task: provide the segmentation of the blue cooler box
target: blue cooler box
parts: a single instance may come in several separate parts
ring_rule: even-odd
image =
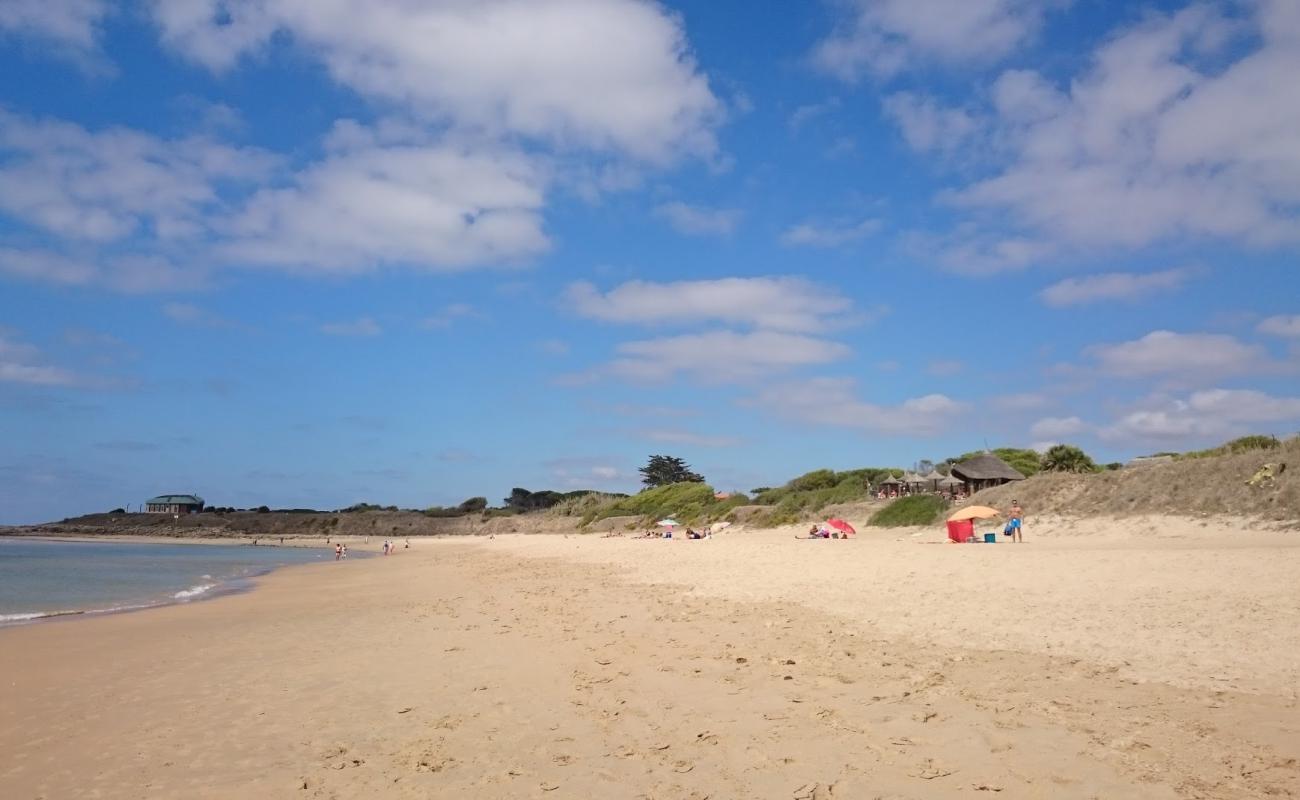
[[[983,533],[983,539],[984,543],[996,543],[997,539],[997,533]]]

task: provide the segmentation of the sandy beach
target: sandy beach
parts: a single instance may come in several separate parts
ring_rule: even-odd
[[[201,603],[0,630],[0,794],[7,798],[350,798],[354,797],[901,798],[969,797],[1188,798],[1292,797],[1300,794],[1300,535],[1266,529],[1225,533],[1226,521],[1156,519],[1082,523],[1058,520],[1031,528],[1026,545],[943,545],[935,531],[871,532],[854,541],[795,542],[792,529],[730,533],[700,542],[548,535],[416,541],[396,556],[289,568],[263,579],[255,591]]]

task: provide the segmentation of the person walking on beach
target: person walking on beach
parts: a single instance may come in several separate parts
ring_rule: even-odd
[[[346,560],[348,553],[346,544],[342,544],[342,558]]]
[[[336,561],[340,560],[342,556],[342,544],[336,544],[335,549]]]
[[[1009,514],[1009,518],[1008,526],[1011,530],[1013,542],[1023,543],[1023,521],[1024,511],[1017,500],[1013,499]]]

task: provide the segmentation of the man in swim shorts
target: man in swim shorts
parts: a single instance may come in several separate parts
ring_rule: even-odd
[[[1008,528],[1011,530],[1013,542],[1023,542],[1022,528],[1024,512],[1018,501],[1013,499],[1011,508],[1009,512],[1009,517]]]

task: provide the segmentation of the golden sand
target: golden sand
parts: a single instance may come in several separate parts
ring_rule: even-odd
[[[1214,537],[1219,526],[1156,521],[1030,526],[1026,545],[941,545],[932,531],[871,534],[854,541],[795,542],[791,530],[734,533],[699,542],[548,536],[415,542],[396,556],[284,569],[247,594],[129,614],[0,629],[0,796],[7,798],[795,798],[1195,798],[1284,797],[1299,795],[1300,536],[1265,531]]]

